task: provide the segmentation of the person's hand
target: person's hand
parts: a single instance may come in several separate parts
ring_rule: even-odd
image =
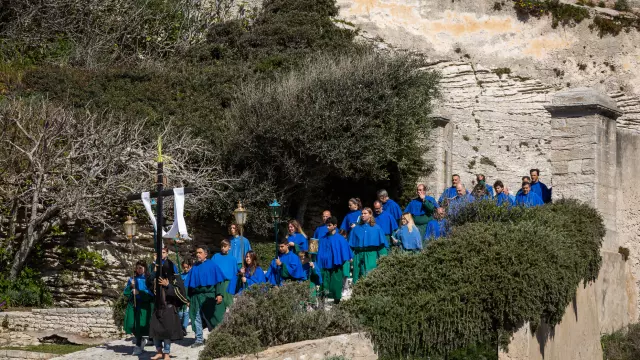
[[[276,264],[277,266],[281,266],[282,264],[282,263],[279,258],[276,258]]]
[[[357,225],[354,223],[353,223],[349,226],[352,228],[353,228]]]
[[[243,276],[242,278],[242,282],[245,283],[246,283],[247,280],[246,277]]]
[[[295,246],[294,242],[290,242],[287,244],[291,247],[294,247]]]
[[[241,274],[245,274],[245,268],[241,268],[240,271]]]
[[[392,238],[393,242],[394,245],[398,243],[398,240],[397,239],[393,239]]]
[[[311,268],[314,268],[314,263],[313,262],[309,262]]]
[[[169,282],[169,280],[165,278],[161,278],[157,280],[160,285],[165,287],[168,286]]]
[[[133,295],[137,295],[138,293],[139,292],[135,289],[132,289],[132,293]]]
[[[216,302],[217,304],[221,304],[223,299],[221,295],[218,295],[216,298]]]

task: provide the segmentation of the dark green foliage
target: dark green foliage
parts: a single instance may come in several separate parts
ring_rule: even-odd
[[[255,243],[255,242],[251,244],[253,252],[255,251],[258,257],[258,262],[262,269],[266,271],[268,269],[270,262],[274,259],[275,255],[275,240],[270,243]],[[271,233],[271,237],[273,238],[273,234]]]
[[[630,254],[630,250],[628,248],[624,247],[619,247],[618,253],[619,252],[622,256],[623,260],[626,261],[628,260]]]
[[[480,161],[481,164],[487,165],[491,166],[496,167],[496,165],[494,161],[489,158],[483,156]]]
[[[588,10],[582,7],[569,4],[563,3],[558,0],[514,0],[514,9],[521,15],[539,17],[549,14],[552,14],[552,27],[555,28],[560,24],[564,26],[582,22],[583,20],[591,18]]]
[[[620,16],[611,18],[600,16],[595,16],[593,23],[588,27],[592,30],[597,30],[600,37],[603,37],[607,35],[616,36],[623,31],[629,32],[632,28],[640,31],[640,18],[634,17],[624,17]]]
[[[426,251],[415,255],[396,254],[382,259],[377,269],[355,286],[353,297],[344,304],[347,310],[358,317],[371,337],[381,359],[420,358],[450,354],[459,349],[498,343],[507,346],[511,334],[528,321],[535,328],[543,322],[552,326],[560,321],[567,306],[575,296],[576,286],[595,280],[601,265],[600,248],[605,231],[602,219],[595,209],[570,200],[531,209],[498,207],[491,201],[475,203],[461,212],[452,222],[454,227],[447,238],[431,242]]]
[[[9,280],[7,276],[2,276],[2,280],[0,280],[0,302],[6,301],[8,307],[44,307],[52,305],[53,299],[51,294],[42,280],[40,274],[27,267],[25,267],[16,280]]]
[[[635,360],[640,358],[640,324],[631,324],[627,328],[619,330],[611,334],[606,334],[602,336],[601,340],[603,352],[603,358],[606,360]]]
[[[614,9],[620,11],[630,11],[631,9],[629,4],[627,0],[616,0],[614,5]]]
[[[119,329],[123,329],[124,323],[124,317],[126,310],[128,300],[125,296],[121,294],[111,305],[112,313],[112,317],[117,328]]]
[[[503,74],[511,74],[511,69],[509,68],[498,68],[492,71],[497,75],[497,76],[501,78]]]
[[[301,283],[289,283],[281,287],[272,287],[268,285],[257,285],[244,291],[241,296],[236,297],[232,306],[223,323],[210,334],[205,348],[200,355],[200,359],[211,359],[226,356],[255,353],[267,347],[288,343],[350,333],[357,330],[355,321],[337,305],[327,312],[323,309],[315,310],[310,302],[310,291],[308,282]]]

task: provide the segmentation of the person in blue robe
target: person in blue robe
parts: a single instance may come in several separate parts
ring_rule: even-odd
[[[466,190],[462,184],[457,184],[457,193],[458,195],[449,201],[447,209],[447,216],[454,216],[463,208],[474,201],[473,195],[468,194]]]
[[[168,258],[169,254],[169,247],[165,245],[162,249],[162,265],[164,265]],[[148,273],[151,273],[155,271],[156,266],[156,262],[155,260],[149,265],[148,269]],[[174,268],[174,272],[175,274],[179,274],[179,272],[178,268],[176,264],[172,262]]]
[[[343,220],[342,224],[339,229],[348,235],[353,227],[354,228],[360,221],[360,219],[362,208],[362,203],[359,198],[351,198],[348,203],[349,211]]]
[[[478,183],[474,188],[471,194],[473,198],[473,201],[477,201],[488,200],[492,199],[492,196],[490,196],[486,186],[484,184]]]
[[[390,199],[388,193],[385,189],[380,189],[377,193],[378,200],[382,203],[382,210],[387,212],[396,222],[397,226],[400,222],[402,214],[402,209],[394,200]]]
[[[551,190],[543,183],[539,181],[539,173],[540,173],[539,169],[531,169],[530,172],[531,178],[531,182],[530,186],[531,188],[531,192],[535,193],[542,199],[543,203],[547,203],[551,202]]]
[[[281,286],[284,281],[304,281],[306,276],[304,272],[298,255],[289,250],[289,243],[285,238],[279,245],[279,255],[277,258],[273,259],[266,274],[266,278],[272,285]]]
[[[348,269],[345,274],[345,270],[353,258],[353,253],[348,243],[344,237],[336,232],[338,223],[337,218],[331,216],[326,222],[328,230],[327,234],[320,239],[317,261],[316,263],[320,270],[323,280],[321,291],[324,296],[334,299],[334,303],[339,303],[342,297],[343,286],[345,277],[349,275]]]
[[[434,219],[430,221],[427,225],[427,230],[425,236],[423,240],[423,247],[431,240],[446,236],[448,227],[447,221],[445,218],[445,213],[444,208],[438,208],[435,215],[434,214]]]
[[[537,194],[531,191],[531,187],[529,183],[522,183],[522,192],[516,196],[516,205],[521,206],[527,207],[532,207],[544,205],[542,198]]]
[[[404,213],[411,213],[414,222],[421,234],[421,238],[424,237],[427,223],[432,219],[435,211],[439,206],[439,205],[434,198],[426,194],[426,186],[420,183],[417,187],[417,197],[410,201],[404,210]]]
[[[327,224],[326,226],[326,221],[331,217],[331,213],[329,210],[325,210],[322,214],[322,225],[318,226],[315,230],[314,233],[313,238],[318,240],[324,237],[328,231]]]
[[[186,330],[189,323],[189,307],[185,304],[178,313],[181,321],[183,331],[183,335],[186,336]],[[183,271],[180,275],[182,279],[183,284],[193,264],[192,260],[188,259],[182,260],[181,266]]]
[[[528,176],[523,176],[521,180],[522,180],[522,183],[526,183],[525,182],[530,184],[531,182],[531,178]],[[520,188],[516,193],[516,197],[522,193],[522,188]]]
[[[373,211],[369,208],[364,208],[361,213],[361,224],[355,226],[349,234],[348,242],[354,254],[353,263],[353,283],[355,284],[359,278],[364,276],[371,271],[376,268],[378,258],[387,254],[389,246],[383,231],[375,222],[373,215]]]
[[[497,180],[494,184],[494,188],[496,192],[496,196],[494,198],[498,206],[503,206],[511,207],[515,205],[515,197],[511,198],[508,194],[505,193],[505,187],[501,180]]]
[[[477,174],[476,177],[477,183],[480,184],[485,187],[486,190],[490,198],[493,198],[495,195],[494,188],[486,182],[486,178],[484,174]]]
[[[195,341],[192,347],[198,347],[204,345],[203,330],[203,322],[211,332],[223,319],[225,311],[223,301],[223,297],[226,292],[227,280],[231,280],[226,277],[215,261],[207,259],[208,254],[208,250],[206,246],[198,246],[196,250],[196,262],[185,278],[184,284],[190,303],[189,311],[192,328],[195,334]]]
[[[259,266],[257,254],[253,251],[249,251],[245,258],[245,267],[241,271],[242,275],[241,282],[243,285],[238,287],[238,292],[242,292],[244,288],[248,288],[253,285],[257,284],[268,283],[264,272],[260,266]]]
[[[444,190],[440,197],[439,196],[438,202],[440,206],[446,206],[445,202],[447,202],[457,196],[457,191],[456,189],[457,185],[461,183],[460,177],[458,174],[454,174],[453,176],[452,174],[452,186]]]
[[[394,242],[400,243],[404,251],[409,252],[417,252],[421,251],[423,247],[422,242],[422,236],[419,230],[415,224],[412,217],[411,213],[406,213],[402,215],[401,223],[403,223],[396,233],[396,238]]]
[[[245,237],[240,235],[236,224],[233,223],[229,225],[228,229],[230,236],[229,242],[231,247],[230,252],[231,256],[235,258],[237,262],[237,268],[240,269],[242,268],[243,259],[246,255],[246,253],[252,250],[249,240]]]
[[[221,241],[221,252],[214,255],[211,260],[215,262],[222,271],[226,279],[228,279],[223,297],[223,304],[227,309],[233,302],[233,296],[236,292],[237,283],[239,276],[239,270],[237,267],[236,258],[230,254],[230,242],[226,239]]]
[[[300,223],[296,220],[290,220],[288,223],[288,233],[287,239],[289,243],[290,249],[296,253],[300,251],[308,251],[309,247],[308,239],[306,235],[302,229]]]
[[[312,261],[308,252],[300,251],[298,254],[301,262],[303,271],[305,275],[305,280],[308,280],[310,284],[310,288],[311,298],[314,299],[316,298],[318,290],[322,284],[322,278],[320,270],[316,265],[316,263]]]
[[[390,243],[392,234],[398,229],[398,225],[396,221],[390,214],[383,210],[381,201],[377,200],[374,203],[374,216],[376,224],[382,229],[388,242]]]
[[[124,317],[124,330],[126,334],[133,334],[135,338],[135,347],[132,355],[139,355],[144,352],[143,337],[149,336],[149,328],[151,316],[154,309],[154,295],[147,287],[148,280],[147,267],[147,263],[141,260],[136,263],[134,276],[129,278],[123,293],[128,299]]]

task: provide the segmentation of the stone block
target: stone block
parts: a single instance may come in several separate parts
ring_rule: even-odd
[[[596,114],[602,115],[614,120],[623,115],[615,101],[608,96],[601,93],[591,88],[575,88],[556,93],[553,97],[551,105],[544,106],[554,117],[570,118],[579,117],[583,117]]]

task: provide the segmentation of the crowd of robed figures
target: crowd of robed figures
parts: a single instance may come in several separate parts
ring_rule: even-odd
[[[532,169],[529,176],[523,176],[521,189],[513,196],[499,179],[493,186],[486,183],[485,175],[478,174],[472,192],[467,191],[457,174],[452,176],[452,186],[444,190],[438,200],[428,195],[426,185],[420,184],[416,188],[417,196],[409,202],[403,211],[395,200],[390,199],[386,190],[379,190],[373,208],[365,207],[357,197],[348,201],[349,211],[341,223],[326,209],[322,214],[322,225],[316,228],[311,241],[317,243],[317,251],[310,252],[310,241],[297,220],[288,221],[288,235],[278,243],[279,254],[271,262],[266,272],[260,266],[248,239],[239,235],[236,224],[229,225],[230,238],[221,241],[221,252],[209,257],[207,246],[196,246],[196,261],[186,260],[181,263],[182,271],[169,259],[167,247],[162,251],[162,278],[154,276],[159,265],[153,264],[148,268],[142,260],[137,262],[134,276],[128,280],[124,293],[129,300],[125,314],[125,332],[135,336],[134,356],[144,352],[144,336],[153,339],[157,354],[150,359],[169,359],[171,342],[183,339],[189,322],[195,334],[194,348],[204,344],[203,331],[204,326],[210,331],[222,322],[225,313],[236,295],[254,284],[269,283],[277,287],[288,281],[309,281],[313,295],[340,301],[347,278],[351,277],[354,284],[377,266],[377,259],[387,255],[393,245],[407,252],[420,252],[429,241],[445,236],[448,230],[447,218],[453,216],[465,206],[475,201],[492,199],[500,206],[538,206],[551,201],[551,190],[539,180],[539,170]]]

